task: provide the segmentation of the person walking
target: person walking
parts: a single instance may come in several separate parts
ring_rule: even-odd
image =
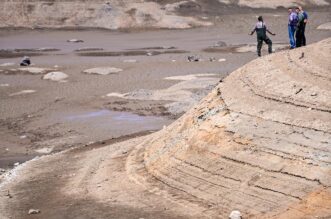
[[[302,13],[304,18],[303,22],[302,31],[302,46],[306,46],[306,38],[305,33],[306,25],[308,21],[308,13],[305,11],[303,9],[300,5],[299,8],[299,9],[301,13]]]
[[[297,27],[298,22],[298,18],[297,14],[294,9],[290,8],[288,9],[289,15],[288,25],[288,29],[290,44],[290,49],[294,49],[296,46],[295,38],[295,34]]]
[[[267,35],[266,31],[267,32],[274,36],[275,34],[270,31],[269,30],[263,20],[263,18],[264,17],[260,16],[258,17],[258,21],[255,26],[250,35],[253,35],[255,31],[257,35],[257,53],[260,58],[261,54],[261,51],[263,43],[263,40],[268,46],[268,51],[270,55],[272,52],[272,42]]]

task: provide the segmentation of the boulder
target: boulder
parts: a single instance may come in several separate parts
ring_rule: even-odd
[[[68,78],[68,75],[62,72],[51,72],[49,73],[48,73],[45,75],[43,77],[44,80],[59,81],[63,81],[64,79]]]

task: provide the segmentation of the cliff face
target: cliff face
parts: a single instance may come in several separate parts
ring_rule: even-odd
[[[31,28],[36,27],[61,28],[70,27],[101,28],[113,29],[128,28],[188,28],[198,26],[211,25],[212,23],[201,18],[210,13],[219,15],[225,13],[237,13],[235,9],[244,10],[240,7],[261,8],[269,8],[286,7],[295,5],[297,1],[288,0],[276,1],[264,1],[258,0],[250,1],[242,0],[238,1],[228,0],[200,0],[174,1],[168,0],[156,1],[158,0],[150,1],[141,0],[119,1],[113,0],[103,1],[99,0],[95,1],[89,0],[46,1],[20,0],[13,1],[9,0],[4,0],[0,2],[0,27],[27,27]],[[299,3],[305,6],[325,6],[330,4],[325,0],[304,0]]]

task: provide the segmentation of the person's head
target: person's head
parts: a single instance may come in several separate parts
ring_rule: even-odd
[[[296,7],[295,11],[297,12],[295,13],[299,13],[300,11],[299,7]]]
[[[303,10],[302,6],[300,6],[298,7],[300,11],[304,11]]]
[[[259,16],[258,19],[259,22],[263,22],[263,17],[261,16]]]
[[[290,14],[292,13],[292,8],[288,8],[289,15]]]

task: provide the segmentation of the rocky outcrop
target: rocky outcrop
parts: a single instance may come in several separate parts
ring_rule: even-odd
[[[147,173],[170,188],[178,191],[210,207],[206,210],[213,218],[220,214],[223,219],[234,209],[239,209],[246,218],[259,218],[276,217],[281,212],[296,212],[290,218],[307,218],[313,215],[326,216],[331,214],[330,202],[331,196],[331,162],[330,157],[331,147],[331,94],[330,90],[331,82],[330,72],[331,38],[315,45],[293,51],[287,51],[256,60],[234,72],[198,105],[173,124],[135,150],[129,159],[132,166],[140,160],[144,160],[144,167]],[[307,212],[300,212],[297,207],[313,201],[309,197],[315,193],[320,194],[329,201],[319,203],[314,206],[312,215]],[[133,169],[131,174],[142,172],[141,168]],[[134,177],[139,180],[139,173]],[[315,194],[314,199],[318,199]]]
[[[211,25],[209,22],[199,21],[197,18],[180,16],[163,8],[158,3],[141,1],[137,0],[131,1],[114,1],[116,0],[103,1],[99,0],[95,1],[90,0],[88,1],[75,0],[69,1],[28,1],[24,0],[14,1],[5,0],[0,3],[1,27],[28,27],[35,28],[39,27],[54,28],[101,28],[112,29],[135,28],[189,28],[194,26]]]

